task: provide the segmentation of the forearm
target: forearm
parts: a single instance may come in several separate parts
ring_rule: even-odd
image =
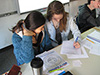
[[[74,37],[74,41],[78,36],[78,41],[81,42],[81,34],[77,26],[73,20],[73,18],[71,18],[70,21],[70,28]]]
[[[90,15],[87,19],[87,23],[88,21],[91,25],[96,26],[100,26],[100,16],[96,18],[94,18],[91,16]]]
[[[14,48],[14,53],[18,61],[21,63],[23,62],[26,63],[30,62],[34,57],[34,51],[32,45],[32,37],[30,36],[23,36],[23,38],[19,38],[21,37],[19,36],[16,34],[15,34],[12,39]]]
[[[21,52],[23,56],[24,57],[26,58],[24,60],[27,64],[29,59],[30,61],[35,55],[34,54],[34,50],[32,44],[32,36],[23,36],[23,38],[21,44],[21,50],[22,48]]]

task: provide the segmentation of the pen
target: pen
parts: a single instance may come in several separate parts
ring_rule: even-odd
[[[76,43],[78,40],[78,35],[75,41]],[[75,46],[74,47],[75,49]]]
[[[77,42],[79,37],[77,37],[75,41],[76,42]]]

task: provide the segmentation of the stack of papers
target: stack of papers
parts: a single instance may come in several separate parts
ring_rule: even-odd
[[[86,37],[88,39],[96,43],[96,44],[100,44],[100,32],[95,31],[93,32]]]
[[[44,63],[43,68],[44,72],[46,69],[47,72],[57,69],[67,66],[68,64],[58,53],[53,50],[51,50],[46,52],[45,52],[39,55],[36,56],[39,57],[43,60]]]
[[[67,55],[67,57],[71,59],[76,58],[88,58],[88,56],[84,48],[84,47],[79,48],[77,49],[73,47],[73,43],[75,43],[71,40],[69,41],[63,41],[61,50],[61,54],[63,54]]]
[[[96,31],[93,32],[86,37],[83,41],[83,46],[89,49],[91,54],[100,55],[100,33]]]

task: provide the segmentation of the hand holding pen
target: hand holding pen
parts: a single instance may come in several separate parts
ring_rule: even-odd
[[[80,43],[79,45],[78,38],[80,37],[77,37],[73,45],[75,48],[80,48]]]

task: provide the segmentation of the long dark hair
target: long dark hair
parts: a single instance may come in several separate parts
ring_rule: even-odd
[[[60,31],[66,30],[64,31],[66,31],[67,17],[68,13],[66,11],[65,13],[64,7],[62,3],[58,1],[54,1],[50,3],[47,10],[47,19],[50,21],[52,18],[54,14],[63,14],[63,17],[60,22],[60,27],[59,25]]]
[[[45,17],[40,12],[37,11],[32,11],[26,18],[25,20],[21,20],[16,24],[17,25],[12,28],[12,31],[14,33],[16,30],[21,31],[22,30],[22,25],[23,25],[23,23],[24,23],[26,29],[33,31],[42,25],[45,24],[45,22],[46,20],[45,20]],[[24,21],[24,22],[23,21]]]
[[[17,29],[17,32],[22,31],[22,25],[24,20],[22,19],[20,20],[19,20],[17,24],[15,24],[17,25],[13,27],[12,30],[9,31],[12,31],[14,33]]]

